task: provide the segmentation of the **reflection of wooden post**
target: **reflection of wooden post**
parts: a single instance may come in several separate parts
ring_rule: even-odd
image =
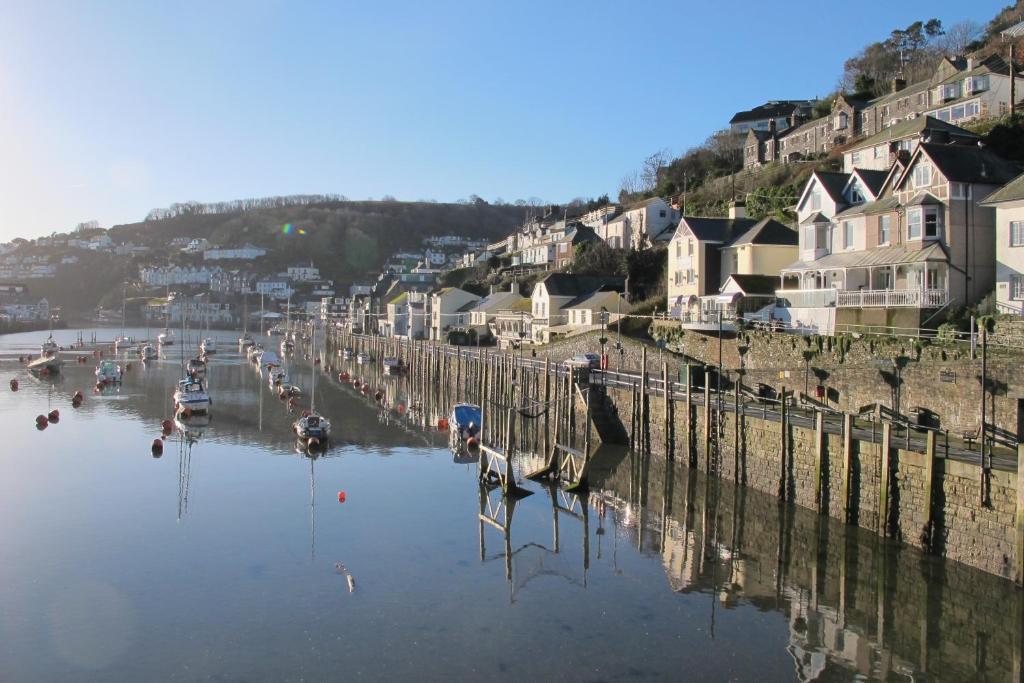
[[[878,533],[883,536],[888,536],[889,500],[889,489],[891,477],[891,446],[890,442],[891,426],[890,422],[884,422],[882,428],[881,461],[878,512],[879,516],[878,525]]]
[[[550,407],[551,393],[550,370],[550,358],[546,358],[544,366],[544,400],[545,404],[544,411],[544,453],[548,454],[550,446],[549,436],[550,428]]]
[[[850,517],[851,482],[852,458],[852,414],[844,413],[843,418],[843,462],[842,485],[842,502],[844,518],[843,519],[844,523],[849,523]]]
[[[647,356],[647,349],[642,347],[641,370],[640,414],[639,418],[641,433],[641,451],[645,453],[649,452],[649,432],[648,389]]]
[[[734,389],[734,414],[735,418],[734,431],[734,483],[739,483],[739,462],[741,419],[741,410],[740,393],[741,389],[742,375],[738,375]]]
[[[823,487],[824,483],[822,479],[826,453],[824,445],[824,413],[818,410],[815,415],[815,504],[822,515],[828,511],[824,509]]]
[[[688,466],[692,468],[696,466],[696,462],[693,450],[693,435],[691,393],[691,367],[688,362],[686,366],[685,389],[685,446]]]
[[[704,394],[703,417],[703,426],[704,434],[703,439],[705,459],[705,472],[710,474],[711,470],[711,420],[710,397],[710,373],[705,366],[704,373]]]

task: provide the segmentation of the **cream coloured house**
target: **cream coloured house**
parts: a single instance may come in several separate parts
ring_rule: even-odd
[[[1021,175],[983,200],[981,204],[995,209],[996,270],[995,275],[997,308],[1000,313],[1024,314],[1024,175]]]

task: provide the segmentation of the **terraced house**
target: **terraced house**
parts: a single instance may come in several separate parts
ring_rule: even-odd
[[[934,318],[939,311],[954,303],[973,305],[993,288],[995,272],[995,214],[980,201],[1018,174],[1018,167],[975,145],[920,143],[906,164],[897,163],[887,172],[856,169],[851,173],[814,173],[806,185],[797,206],[800,228],[799,260],[781,270],[787,287],[777,293],[780,301],[773,314],[776,320],[789,326],[826,334],[867,324],[917,329]]]

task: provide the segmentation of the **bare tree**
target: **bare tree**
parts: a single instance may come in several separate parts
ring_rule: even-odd
[[[624,175],[620,181],[619,195],[620,199],[626,196],[634,195],[642,191],[642,183],[641,176],[639,171],[634,170]]]
[[[671,156],[667,149],[661,149],[651,154],[644,160],[640,174],[641,187],[643,191],[652,191],[657,186],[660,170],[666,166]]]
[[[971,20],[966,20],[957,23],[946,29],[944,34],[936,40],[936,47],[943,53],[949,56],[965,54],[971,44],[979,40],[983,34],[983,26]]]

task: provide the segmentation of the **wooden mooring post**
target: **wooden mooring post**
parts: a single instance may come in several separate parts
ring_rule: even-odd
[[[705,468],[705,472],[710,474],[711,470],[711,412],[710,389],[710,372],[706,366],[704,372],[704,392],[703,415],[703,440]]]
[[[663,383],[663,420],[664,440],[665,456],[669,461],[674,459],[672,440],[673,424],[671,417],[672,402],[671,389],[668,373],[668,365],[666,361],[663,365],[662,379]]]
[[[843,432],[843,450],[842,497],[843,519],[844,523],[849,523],[850,519],[851,480],[852,470],[852,414],[844,413],[842,426]]]
[[[787,488],[786,484],[787,474],[787,431],[787,422],[786,387],[782,385],[780,395],[780,468],[778,488],[778,498],[783,501],[787,498],[786,494]]]
[[[1016,511],[1016,537],[1015,580],[1018,585],[1024,585],[1024,444],[1019,444],[1017,451]]]
[[[889,535],[888,523],[889,513],[889,487],[892,474],[891,469],[891,426],[890,422],[884,422],[882,426],[881,461],[878,501],[878,533],[884,537]],[[1018,506],[1018,520],[1020,514]]]
[[[922,535],[922,544],[928,552],[931,552],[935,536],[934,493],[935,447],[935,431],[929,430],[926,436],[925,471],[924,502],[924,509],[926,516],[926,523]]]
[[[824,503],[823,488],[824,484],[823,479],[824,464],[827,457],[827,453],[825,449],[824,416],[824,412],[818,411],[815,414],[815,503],[820,514],[826,514],[827,510]]]

